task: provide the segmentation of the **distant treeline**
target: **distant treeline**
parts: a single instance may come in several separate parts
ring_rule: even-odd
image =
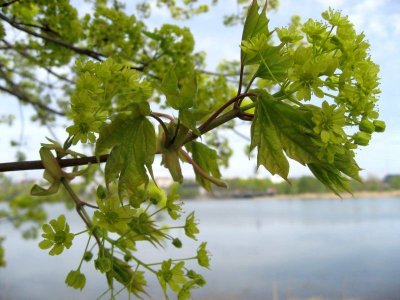
[[[208,193],[209,196],[226,197],[261,195],[297,194],[312,193],[330,193],[330,191],[323,186],[318,180],[310,176],[305,176],[297,178],[291,178],[290,183],[286,182],[274,183],[269,179],[263,178],[235,178],[223,180],[228,184],[229,189],[214,188],[212,193]],[[350,182],[350,187],[353,192],[369,191],[374,192],[396,190],[400,190],[400,175],[390,175],[382,179],[374,177],[370,177],[364,180],[362,183],[354,181]],[[199,186],[194,182],[184,182],[179,188],[181,194],[183,198],[195,198],[207,194],[199,188]]]

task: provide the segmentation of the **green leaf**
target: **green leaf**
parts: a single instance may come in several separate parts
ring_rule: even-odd
[[[199,167],[208,175],[214,177],[216,181],[220,182],[221,175],[219,170],[218,163],[218,156],[216,151],[203,144],[199,142],[191,142],[191,143],[186,144],[186,149],[192,153],[192,158]],[[211,184],[210,180],[203,177],[200,173],[195,170],[196,181],[201,185],[208,191],[211,191]],[[222,180],[220,184],[223,184]]]
[[[50,187],[46,189],[36,184],[32,187],[31,192],[30,192],[32,196],[48,196],[57,193],[60,186],[60,181],[55,181],[49,186]]]
[[[183,177],[179,160],[178,152],[175,150],[171,150],[167,149],[163,152],[162,156],[162,160],[161,164],[163,165],[169,170],[172,177],[175,182],[177,182],[182,183],[183,179]]]
[[[251,128],[251,141],[250,150],[252,150],[256,147],[258,148],[257,159],[257,166],[263,165],[271,174],[277,174],[287,180],[289,169],[289,163],[283,152],[283,147],[280,140],[275,126],[278,125],[272,121],[271,113],[268,109],[269,101],[266,101],[270,95],[262,94],[263,96],[258,98],[256,103],[255,116]]]
[[[167,104],[176,110],[180,110],[189,108],[193,106],[196,100],[197,90],[197,81],[195,72],[190,72],[188,76],[179,80],[176,75],[174,66],[172,66],[165,75],[162,81],[160,89],[165,95],[167,100]]]
[[[312,121],[312,115],[309,111],[305,111],[280,101],[276,101],[273,97],[266,93],[262,93],[258,100],[264,103],[265,108],[272,122],[276,127],[277,133],[282,146],[287,156],[295,160],[304,165],[308,163],[313,163],[321,161],[317,158],[317,154],[320,148],[314,143],[314,139],[317,138],[313,132],[314,125]]]
[[[256,57],[258,61],[262,60],[257,71],[256,70],[255,77],[261,78],[280,82],[287,78],[287,72],[289,68],[293,65],[293,59],[287,55],[283,55],[279,52],[281,47],[274,47],[270,46],[265,50],[260,53],[258,58]]]
[[[333,191],[336,195],[340,196],[340,191],[346,191],[350,192],[349,185],[348,187],[349,180],[342,175],[338,169],[331,165],[322,163],[316,164],[311,163],[307,165],[316,178],[322,182],[326,186]]]
[[[152,165],[156,151],[156,137],[154,127],[151,122],[144,117],[133,118],[128,116],[119,116],[110,124],[102,129],[96,147],[97,156],[107,149],[112,148],[109,159],[107,161],[105,169],[105,176],[107,185],[112,181],[119,177],[118,188],[120,197],[134,195],[140,185],[147,185],[149,178],[147,172],[152,172]]]
[[[245,22],[242,35],[242,41],[248,40],[257,35],[263,33],[267,36],[271,35],[268,28],[269,21],[266,15],[267,1],[265,4],[260,14],[259,11],[259,6],[257,0],[253,0],[248,12]],[[241,62],[243,66],[247,59],[248,55],[241,50]]]

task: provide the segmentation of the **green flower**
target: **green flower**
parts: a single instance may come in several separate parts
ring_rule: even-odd
[[[313,111],[313,115],[312,119],[315,124],[314,132],[320,136],[322,142],[328,144],[339,144],[344,141],[345,133],[343,129],[346,122],[345,111],[343,107],[337,109],[337,105],[329,105],[328,102],[324,101],[320,110]]]
[[[66,130],[73,138],[73,145],[77,144],[79,141],[83,143],[88,143],[86,142],[95,143],[96,141],[96,137],[94,133],[99,132],[100,128],[103,124],[104,121],[100,118],[92,115],[88,113],[81,113],[74,118],[74,125],[69,126]]]
[[[187,277],[191,279],[191,280],[185,283],[182,287],[178,294],[178,300],[183,300],[190,299],[192,298],[191,291],[192,289],[204,286],[206,282],[203,277],[199,274],[192,270],[189,270],[186,275]]]
[[[69,226],[66,220],[64,215],[60,215],[57,220],[53,218],[49,223],[42,226],[43,232],[42,237],[45,239],[38,244],[41,249],[47,249],[52,247],[49,253],[51,255],[58,255],[62,253],[64,249],[64,247],[68,249],[72,246],[72,241],[74,238],[74,234],[69,232]]]
[[[86,282],[86,278],[85,275],[78,270],[73,270],[69,272],[65,280],[65,282],[68,286],[73,288],[82,290],[84,287]]]
[[[166,206],[168,213],[172,219],[176,220],[177,219],[182,215],[180,214],[182,209],[181,207],[183,203],[180,201],[179,200],[179,195],[175,194],[169,194],[167,197]]]
[[[168,261],[164,261],[161,266],[161,269],[157,272],[157,276],[164,293],[166,293],[167,285],[169,285],[172,291],[177,293],[181,288],[180,286],[186,282],[187,280],[184,275],[183,266],[184,268],[184,262],[180,262],[176,264],[172,268],[172,261],[170,258]]]
[[[128,224],[131,220],[136,211],[126,206],[121,206],[119,199],[115,196],[110,197],[104,202],[100,199],[97,200],[99,210],[94,212],[94,217],[96,224],[112,232],[124,231],[128,230]]]
[[[186,235],[191,238],[195,240],[197,240],[195,236],[195,234],[199,234],[199,230],[197,226],[198,224],[195,219],[194,211],[187,216],[184,228],[185,232]]]
[[[210,264],[209,252],[208,252],[206,248],[207,244],[206,242],[202,242],[197,251],[197,259],[200,266],[207,268],[209,268]]]
[[[289,75],[289,79],[293,81],[290,87],[291,92],[296,92],[296,95],[299,100],[310,100],[312,94],[320,98],[324,98],[324,93],[322,89],[321,89],[325,84],[323,80],[318,77],[326,70],[326,65],[322,62],[320,63],[316,61],[311,60],[310,57],[312,57],[312,47],[299,47],[294,54],[294,60],[295,64],[294,68],[290,70]]]

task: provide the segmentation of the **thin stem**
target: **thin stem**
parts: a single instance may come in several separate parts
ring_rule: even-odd
[[[251,86],[256,78],[255,74],[254,74],[247,86],[245,90],[245,93],[249,93],[248,92],[251,87]]]
[[[152,112],[152,114],[157,116],[160,117],[166,118],[170,120],[170,121],[175,123],[176,121],[172,116],[164,113],[156,112]]]
[[[80,235],[89,231],[88,229],[81,231],[75,234],[75,236]]]
[[[82,265],[85,255],[85,254],[87,250],[91,239],[91,235],[90,234],[85,248],[84,253],[82,257],[79,265],[77,270],[80,271],[80,269]]]
[[[140,260],[136,257],[132,255],[132,259],[136,261],[139,264],[154,274],[157,274],[157,272],[151,268],[145,263]]]
[[[160,117],[157,115],[152,113],[151,112],[149,116],[155,119],[162,127],[164,131],[166,138],[167,143],[169,140],[169,132],[167,127]]]
[[[185,160],[193,166],[194,170],[204,178],[209,181],[220,187],[222,187],[227,188],[226,184],[222,181],[218,179],[211,176],[204,171],[189,155],[189,154],[182,149],[180,149],[179,152],[180,156],[181,154]]]
[[[241,93],[242,86],[243,80],[244,66],[245,65],[241,64],[240,71],[239,79],[238,90],[237,95],[238,97]]]
[[[206,128],[228,107],[239,100],[244,98],[248,96],[256,96],[256,94],[252,93],[243,93],[245,94],[241,94],[234,97],[229,100],[224,104],[207,119],[198,129],[201,132]]]
[[[101,248],[101,242],[95,231],[92,229],[94,228],[92,223],[91,222],[89,217],[86,212],[82,206],[83,205],[81,200],[80,199],[74,191],[66,178],[61,178],[61,182],[68,193],[72,199],[75,203],[76,210],[78,214],[84,222],[88,228],[88,229],[92,231],[93,236],[94,236],[99,247]]]

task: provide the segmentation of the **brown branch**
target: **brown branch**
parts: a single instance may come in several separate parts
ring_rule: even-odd
[[[28,103],[39,108],[57,115],[61,116],[65,116],[65,113],[58,111],[55,110],[41,103],[36,102],[23,93],[19,90],[13,87],[12,89],[7,88],[2,86],[0,86],[0,90],[4,92],[8,93],[16,97],[20,100],[25,103]]]
[[[35,170],[44,169],[44,167],[41,160],[35,160],[33,161],[12,162],[4,163],[0,163],[0,172],[22,171],[23,170]],[[94,164],[106,162],[108,158],[108,155],[102,155],[98,157],[94,156],[83,157],[79,158],[61,159],[57,159],[59,164],[61,168],[68,167],[86,165],[90,163]]]
[[[28,34],[52,43],[55,44],[62,46],[75,52],[79,54],[85,55],[99,61],[102,61],[101,57],[105,57],[107,56],[103,54],[89,49],[76,47],[75,45],[71,44],[55,38],[45,35],[40,34],[34,31],[27,28],[25,28],[6,16],[0,13],[0,18],[9,24],[13,27],[24,32]]]
[[[200,132],[205,128],[215,119],[228,107],[234,103],[235,103],[241,99],[242,99],[248,96],[256,96],[255,94],[251,93],[245,93],[234,97],[229,100],[216,111],[198,128],[200,131]]]
[[[6,82],[10,87],[11,88],[3,87],[5,86],[0,86],[0,90],[1,90],[15,96],[23,102],[28,103],[32,105],[40,108],[44,110],[61,116],[65,116],[65,113],[58,111],[55,110],[49,107],[42,103],[35,101],[32,99],[25,93],[19,89],[18,85],[13,82],[7,75],[3,70],[3,65],[4,64],[0,63],[0,73],[1,77],[0,78],[4,79]]]
[[[16,2],[21,1],[19,0],[12,0],[12,1],[1,4],[0,7],[2,7],[3,8],[8,6]]]
[[[29,54],[28,54],[26,50],[20,49],[17,48],[12,46],[7,40],[3,39],[2,38],[2,42],[6,45],[8,46],[7,50],[11,50],[15,51],[15,52],[36,64],[37,66],[42,68],[52,75],[59,79],[67,82],[72,84],[76,83],[72,80],[68,79],[68,78],[57,73],[52,70],[48,67],[41,65],[39,61],[38,63],[38,60]]]

